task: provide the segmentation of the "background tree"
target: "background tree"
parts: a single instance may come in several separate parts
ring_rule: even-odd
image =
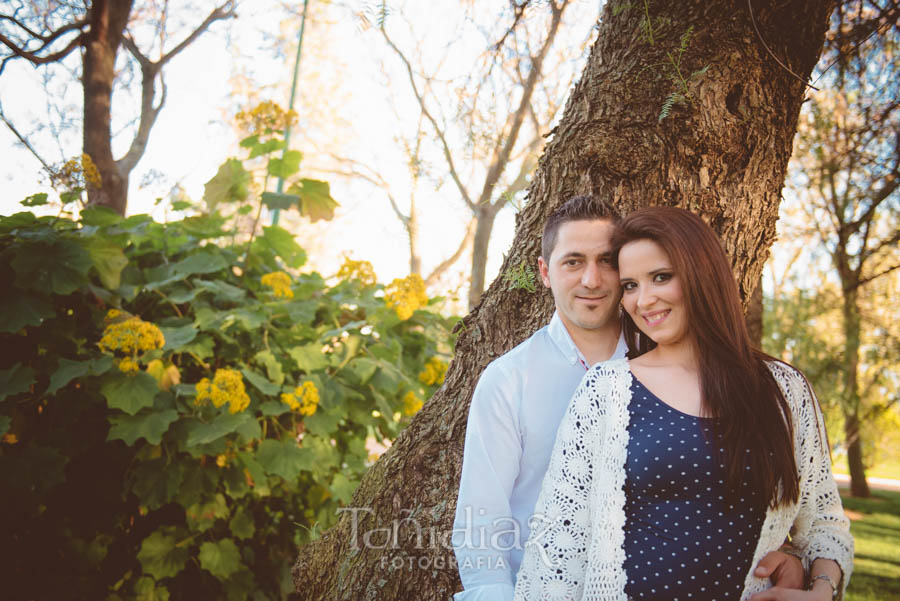
[[[608,3],[587,65],[546,148],[530,188],[528,203],[518,217],[516,236],[501,271],[521,274],[517,281],[525,283],[539,253],[541,228],[549,212],[572,194],[589,192],[613,199],[623,213],[648,204],[677,204],[702,214],[722,237],[743,293],[755,287],[774,234],[774,223],[806,81],[819,55],[833,4],[813,1],[760,2],[738,7],[732,2],[695,0],[682,2]],[[362,480],[350,505],[367,511],[343,515],[339,524],[302,550],[292,573],[299,599],[447,599],[460,585],[446,537],[452,521],[460,468],[468,403],[483,366],[545,324],[552,311],[552,298],[545,292],[534,293],[497,278],[478,307],[463,320],[454,358],[444,385]],[[377,549],[363,543],[362,533],[390,527],[403,518],[397,540]],[[423,538],[417,540],[414,522],[422,528]]]
[[[509,205],[520,204],[552,123],[558,118],[564,99],[582,63],[596,9],[565,0],[536,5],[499,2],[465,3],[455,20],[442,28],[452,31],[444,45],[437,46],[433,32],[416,30],[410,13],[421,9],[413,3],[382,3],[375,9],[359,11],[356,16],[363,27],[379,37],[388,55],[381,62],[382,80],[392,95],[397,122],[401,124],[413,105],[420,117],[415,127],[400,128],[395,136],[409,170],[408,181],[391,181],[374,162],[347,156],[340,157],[338,173],[366,180],[384,192],[409,240],[410,271],[420,274],[432,286],[461,258],[470,254],[469,305],[475,303],[484,290],[489,244],[498,213]],[[454,236],[455,245],[433,265],[422,260],[423,240],[430,233],[424,224],[434,202],[449,197],[469,215],[459,233],[450,234],[445,226],[440,232],[442,237]],[[471,51],[473,46],[485,48],[481,53]]]
[[[882,370],[870,373],[865,366],[897,346],[888,330],[882,343],[867,351],[863,343],[867,326],[874,325],[862,309],[867,286],[900,268],[900,189],[900,64],[897,59],[900,11],[895,2],[846,2],[834,16],[834,32],[829,38],[826,60],[833,66],[821,79],[827,85],[812,95],[800,123],[791,187],[806,215],[805,223],[828,253],[838,284],[840,303],[839,321],[843,340],[837,362],[842,378],[839,398],[844,425],[843,440],[846,447],[853,496],[869,496],[862,450],[862,422],[880,414],[863,400],[882,385],[890,373]]]
[[[0,42],[7,51],[0,59],[0,75],[9,61],[19,58],[38,66],[56,64],[80,53],[81,63],[73,77],[78,79],[83,90],[83,153],[88,155],[99,171],[101,181],[87,190],[90,204],[107,206],[122,214],[126,211],[129,175],[143,155],[152,128],[165,102],[166,92],[162,75],[164,66],[207,30],[212,23],[235,16],[235,0],[229,0],[214,8],[199,25],[174,44],[170,43],[170,11],[168,2],[135,5],[133,0],[86,0],[70,3],[13,1],[0,15]],[[133,138],[126,153],[118,159],[114,158],[112,147],[112,98],[117,76],[117,58],[123,45],[140,71],[140,113]],[[51,165],[42,159],[10,120],[2,118],[15,134],[39,159],[49,172],[53,172]],[[141,50],[135,38],[143,38],[141,45],[150,50]]]

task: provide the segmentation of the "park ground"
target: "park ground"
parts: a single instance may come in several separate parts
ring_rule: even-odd
[[[879,489],[873,485],[871,498],[861,499],[850,497],[846,489],[841,490],[845,512],[851,520],[851,530],[856,544],[854,566],[845,601],[900,601],[900,492]]]

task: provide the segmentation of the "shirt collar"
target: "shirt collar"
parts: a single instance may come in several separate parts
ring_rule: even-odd
[[[575,344],[561,319],[556,311],[555,311],[548,327],[548,332],[551,339],[569,364],[573,365],[580,362],[587,366],[585,358]]]
[[[570,365],[574,365],[580,363],[587,369],[590,365],[587,361],[584,356],[575,344],[561,319],[556,311],[555,311],[548,326],[548,332],[551,339],[557,348],[562,354]],[[616,358],[625,357],[627,350],[627,346],[621,332],[616,348],[611,358]]]

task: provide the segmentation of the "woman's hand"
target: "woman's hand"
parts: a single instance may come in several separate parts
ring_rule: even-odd
[[[831,601],[832,597],[832,591],[826,582],[821,585],[817,585],[811,590],[788,589],[780,587],[774,587],[763,592],[754,594],[750,597],[750,601]]]
[[[761,559],[754,572],[754,576],[761,578],[770,578],[773,585],[785,589],[805,589],[805,573],[800,559],[795,556],[779,551],[771,551]]]

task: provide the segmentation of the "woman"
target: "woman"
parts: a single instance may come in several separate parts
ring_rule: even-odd
[[[613,264],[619,269],[627,341],[635,341],[630,358],[594,365],[580,384],[561,424],[516,585],[516,600],[705,600],[769,599],[823,601],[841,597],[852,568],[853,542],[832,475],[823,421],[817,402],[800,372],[751,348],[737,289],[728,262],[715,234],[699,217],[681,209],[653,206],[625,217],[613,237]],[[772,588],[750,571],[767,552],[777,549],[790,533],[793,545],[811,562],[809,591]]]

